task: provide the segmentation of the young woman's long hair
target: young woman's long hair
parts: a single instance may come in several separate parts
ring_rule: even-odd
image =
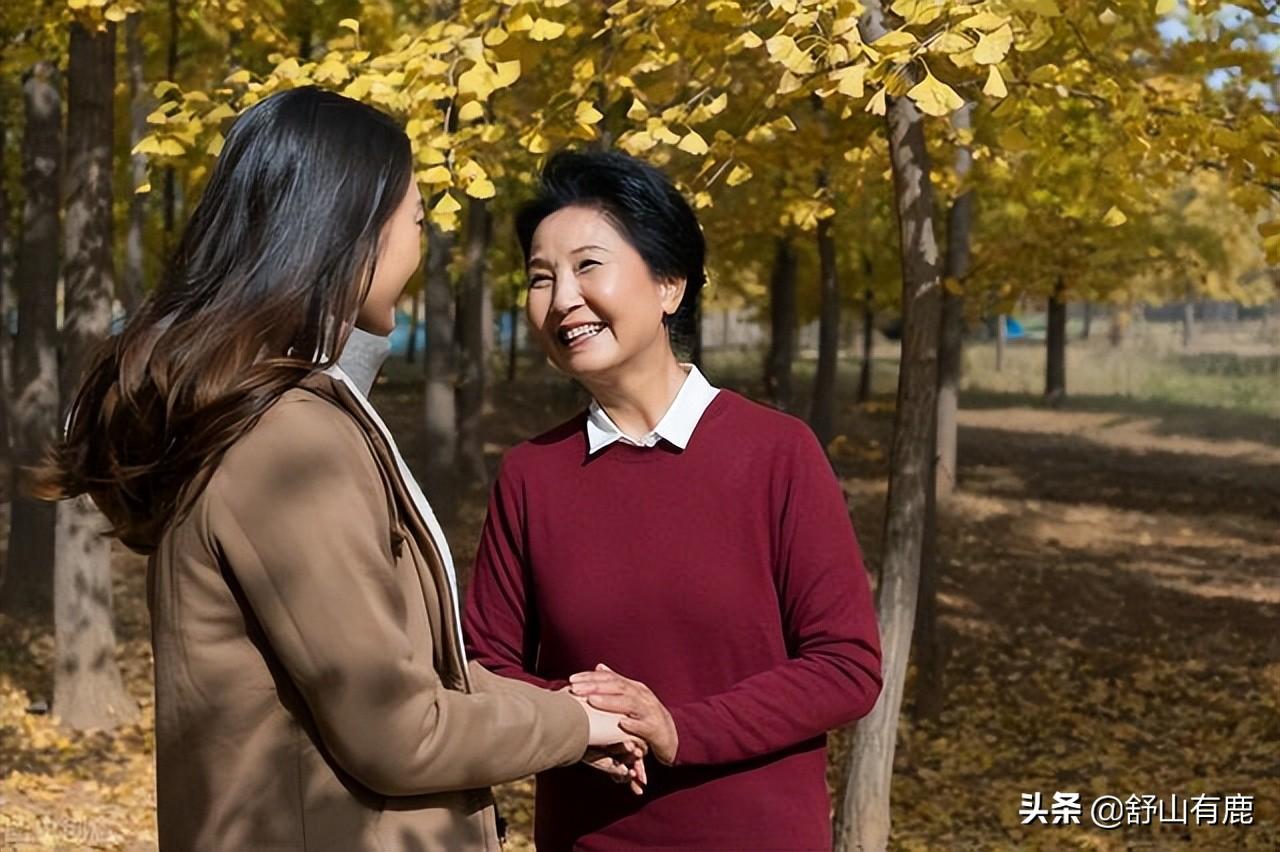
[[[164,279],[118,336],[107,341],[90,363],[70,410],[66,431],[34,478],[36,495],[53,500],[88,493],[113,525],[111,532],[135,551],[153,552],[166,526],[187,513],[223,454],[284,392],[310,373],[331,365],[344,345],[372,279],[382,229],[407,192],[414,168],[409,139],[395,121],[372,107],[331,92],[306,87],[275,94],[245,111],[234,123],[205,190],[171,258]]]

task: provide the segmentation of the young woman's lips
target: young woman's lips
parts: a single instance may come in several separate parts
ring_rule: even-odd
[[[561,344],[571,350],[584,346],[591,340],[608,328],[606,323],[589,323],[568,329],[561,330],[557,336]]]

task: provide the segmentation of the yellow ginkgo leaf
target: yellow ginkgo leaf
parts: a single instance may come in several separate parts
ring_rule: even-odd
[[[988,11],[984,11],[963,20],[960,25],[966,28],[982,31],[993,31],[1008,24],[1008,19]]]
[[[1112,206],[1104,216],[1102,221],[1105,226],[1114,228],[1127,223],[1127,216],[1118,207]]]
[[[425,183],[440,184],[447,184],[452,182],[452,176],[450,170],[443,165],[437,165],[428,169],[420,174],[420,180]]]
[[[151,191],[151,185],[149,181],[138,186],[135,190],[135,194],[145,194]]]
[[[757,48],[765,43],[757,34],[752,31],[748,30],[739,37],[739,41],[745,48]]]
[[[506,30],[500,27],[494,27],[486,32],[482,40],[486,46],[493,47],[499,46],[508,40],[508,34]]]
[[[566,28],[564,24],[544,18],[539,18],[534,21],[529,33],[529,37],[535,41],[547,41],[556,39],[564,33]]]
[[[573,77],[576,81],[583,82],[589,82],[595,75],[595,66],[592,59],[589,57],[578,62],[573,69]]]
[[[583,101],[578,103],[575,113],[575,120],[580,124],[591,126],[602,120],[603,116],[594,106],[591,102]]]
[[[551,144],[549,140],[539,131],[535,128],[531,128],[519,137],[520,144],[529,152],[535,154],[540,154],[545,153],[550,150]]]
[[[519,78],[521,71],[521,65],[520,60],[511,60],[509,61],[498,62],[494,68],[493,83],[496,88],[505,88],[513,84]]]
[[[433,208],[433,212],[441,214],[447,214],[456,213],[461,210],[461,206],[455,198],[449,192],[445,192]]]
[[[771,38],[765,43],[768,51],[773,60],[781,64],[795,75],[803,75],[812,72],[815,66],[813,59],[807,52],[799,48],[794,39],[789,36],[780,34]]]
[[[484,114],[484,108],[481,102],[477,101],[469,101],[460,108],[458,112],[458,119],[465,122],[469,122],[481,118]]]
[[[112,5],[104,14],[106,20],[116,23],[123,22],[127,17],[127,13],[119,6]]]
[[[737,186],[751,179],[753,175],[752,170],[745,164],[739,163],[730,170],[726,180],[728,186]]]
[[[494,197],[496,193],[496,188],[490,179],[486,178],[481,178],[472,181],[468,184],[465,191],[468,196],[478,199],[486,199]]]
[[[890,31],[872,43],[875,49],[882,51],[893,51],[911,47],[918,43],[917,38],[909,32],[903,31]]]
[[[334,60],[329,60],[320,64],[313,73],[316,80],[321,82],[338,83],[344,82],[350,77],[350,71],[344,63]]]
[[[864,110],[878,116],[883,116],[886,114],[887,102],[887,89],[881,88],[868,102]]]
[[[207,152],[212,156],[216,157],[221,154],[225,140],[221,133],[217,133],[207,146]]]
[[[649,150],[659,143],[648,131],[637,131],[625,135],[618,141],[618,145],[626,152],[635,156]]]
[[[351,18],[344,18],[338,22],[338,27],[350,29],[352,32],[359,33],[360,29],[360,24],[358,20]]]
[[[983,89],[984,94],[997,98],[1002,98],[1006,97],[1008,93],[1007,88],[1002,76],[998,70],[998,66],[993,64],[989,67],[989,71],[987,79]]]
[[[937,0],[898,0],[892,4],[891,8],[894,13],[902,18],[907,25],[922,25],[930,23],[940,17],[946,9],[946,4]]]
[[[171,138],[160,141],[159,146],[159,154],[176,157],[184,155],[185,151],[181,143],[174,139]]]
[[[695,131],[691,131],[682,138],[681,138],[677,146],[682,151],[695,155],[704,154],[710,149],[703,137]]]
[[[1176,0],[1157,0],[1154,9],[1156,15],[1163,16],[1175,10],[1177,4]]]
[[[948,115],[963,105],[964,101],[951,87],[939,80],[930,73],[926,73],[926,78],[910,89],[907,94],[922,112],[932,116],[939,117]]]
[[[643,120],[649,117],[649,112],[646,106],[637,98],[633,100],[626,114],[629,119],[636,120]]]
[[[1006,25],[993,32],[985,33],[981,36],[973,54],[974,61],[979,64],[990,65],[1002,61],[1011,48],[1013,40],[1012,28]]]
[[[242,69],[226,77],[224,82],[229,85],[240,85],[248,83],[251,78],[250,72],[246,69]]]
[[[867,69],[866,65],[860,64],[839,69],[831,73],[831,79],[838,81],[838,91],[843,95],[854,98],[864,97],[865,76]]]

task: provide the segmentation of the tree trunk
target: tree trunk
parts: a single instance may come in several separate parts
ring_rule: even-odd
[[[486,201],[471,198],[466,224],[466,266],[458,296],[457,325],[457,341],[460,360],[456,399],[458,462],[461,481],[465,488],[480,489],[487,485],[487,472],[484,460],[482,418],[487,392],[489,351],[486,321],[491,315],[486,259],[492,232],[491,218]]]
[[[147,182],[146,156],[140,154],[130,156],[130,190],[126,256],[121,297],[127,315],[133,317],[140,303],[145,290],[144,277],[144,232],[147,214],[147,194],[137,194],[136,189]],[[131,128],[129,142],[131,150],[149,132],[146,118],[151,110],[151,99],[146,87],[144,73],[144,53],[141,34],[142,12],[136,12],[129,15],[125,23],[127,62],[129,78]]]
[[[790,408],[792,392],[792,366],[795,352],[797,307],[795,258],[790,235],[776,238],[774,261],[770,279],[770,344],[765,366],[765,385],[768,398],[775,407],[786,411]]]
[[[7,116],[0,110],[0,464],[7,470],[12,466],[9,414],[9,403],[11,395],[12,357],[9,317],[10,300],[9,289],[12,278],[11,262],[13,245],[12,240],[10,197],[8,191],[8,129]],[[4,576],[0,572],[0,583]]]
[[[420,326],[420,320],[423,292],[423,287],[419,286],[412,295],[409,336],[406,346],[406,357],[407,363],[415,363],[417,346],[417,339]]]
[[[849,757],[845,797],[837,815],[836,842],[840,850],[885,850],[890,832],[890,794],[897,725],[902,702],[917,600],[926,495],[935,425],[937,397],[937,345],[940,308],[938,250],[934,231],[931,177],[922,116],[909,98],[894,97],[886,115],[903,270],[903,319],[902,352],[892,446],[881,568],[877,588],[877,615],[881,630],[883,690],[875,709],[856,726]],[[869,0],[860,23],[864,42],[872,43],[885,33],[881,0]]]
[[[1048,303],[1048,312],[1046,338],[1046,372],[1045,397],[1051,404],[1058,405],[1066,392],[1066,317],[1065,284],[1060,277],[1056,282]]]
[[[176,224],[176,197],[177,193],[175,168],[167,165],[164,170],[162,207],[163,223],[163,242],[165,262],[167,262],[174,243]],[[180,18],[177,0],[168,0],[168,31],[166,80],[175,81],[179,56]]]
[[[103,343],[110,331],[113,282],[112,257],[112,177],[113,99],[115,75],[115,25],[108,23],[103,32],[92,32],[77,23],[71,23],[68,69],[67,168],[68,184],[65,235],[65,291],[64,356],[60,382],[64,401],[72,398],[92,351]],[[66,724],[76,729],[107,728],[137,720],[137,707],[125,690],[115,659],[116,646],[111,607],[111,549],[104,520],[86,495],[58,503],[55,569],[55,606],[56,662],[53,712]]]
[[[1190,347],[1194,339],[1195,327],[1195,304],[1193,291],[1191,285],[1187,283],[1183,305],[1182,344],[1184,348]]]
[[[940,583],[941,563],[938,542],[938,506],[950,497],[955,488],[957,465],[957,424],[964,324],[964,295],[943,287],[939,332],[937,424],[933,446],[929,455],[934,468],[927,484],[925,521],[921,563],[920,602],[917,614],[915,652],[917,664],[914,711],[917,719],[937,719],[944,703],[946,652],[937,620],[937,590]],[[955,153],[955,172],[963,190],[949,209],[945,279],[962,286],[970,267],[970,240],[974,199],[972,190],[964,186],[972,167],[972,153],[968,145],[960,144]],[[966,104],[950,117],[957,131],[971,128],[972,104]]]
[[[1007,319],[1005,314],[998,314],[996,318],[996,345],[995,372],[1001,372],[1003,368],[1004,357],[1007,340]]]
[[[1090,300],[1085,300],[1083,307],[1083,322],[1080,340],[1089,340],[1091,333],[1091,328],[1094,310],[1094,303]]]
[[[10,483],[11,507],[9,544],[4,580],[0,588],[0,607],[8,614],[24,614],[48,623],[53,617],[53,572],[56,510],[52,504],[30,498],[20,468],[38,462],[47,443],[55,436],[58,423],[57,290],[61,244],[59,212],[62,144],[60,82],[53,62],[38,62],[23,80],[25,127],[22,145],[24,204],[16,269],[19,322],[15,344],[11,418],[14,462]]]
[[[449,268],[456,237],[428,222],[428,244],[424,290],[426,336],[425,347],[425,408],[426,456],[424,489],[435,510],[444,517],[451,516],[458,501],[453,493],[457,439],[456,404],[457,364],[454,340],[455,309],[454,288],[450,278]]]
[[[862,340],[862,351],[857,402],[862,403],[869,401],[872,391],[872,381],[875,320],[874,293],[873,288],[869,286],[864,290],[863,307]],[[870,270],[870,260],[866,259],[866,268]]]
[[[945,502],[955,487],[957,466],[957,418],[963,357],[964,296],[945,288],[942,297],[942,315],[939,337],[938,369],[939,377],[937,454],[937,498]],[[952,204],[948,216],[946,266],[945,276],[949,280],[962,284],[968,276],[971,263],[971,236],[973,220],[974,195],[972,190],[965,188]],[[973,160],[971,148],[963,144],[958,146],[955,155],[955,170],[958,181],[964,186],[972,169]],[[972,104],[965,104],[950,119],[957,130],[971,129]]]
[[[821,296],[818,358],[810,417],[810,425],[825,448],[834,438],[835,395],[839,350],[840,318],[840,297],[835,244],[831,232],[833,217],[819,221],[817,229],[817,243],[820,265],[820,292]]]

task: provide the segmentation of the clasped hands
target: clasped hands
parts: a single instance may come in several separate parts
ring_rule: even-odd
[[[644,758],[651,751],[659,762],[670,766],[674,761],[678,745],[678,735],[670,713],[645,684],[621,676],[602,663],[592,671],[575,674],[570,678],[569,693],[579,700],[587,711],[590,721],[589,747],[583,762],[603,772],[617,783],[626,783],[636,795],[642,794],[647,781]]]

